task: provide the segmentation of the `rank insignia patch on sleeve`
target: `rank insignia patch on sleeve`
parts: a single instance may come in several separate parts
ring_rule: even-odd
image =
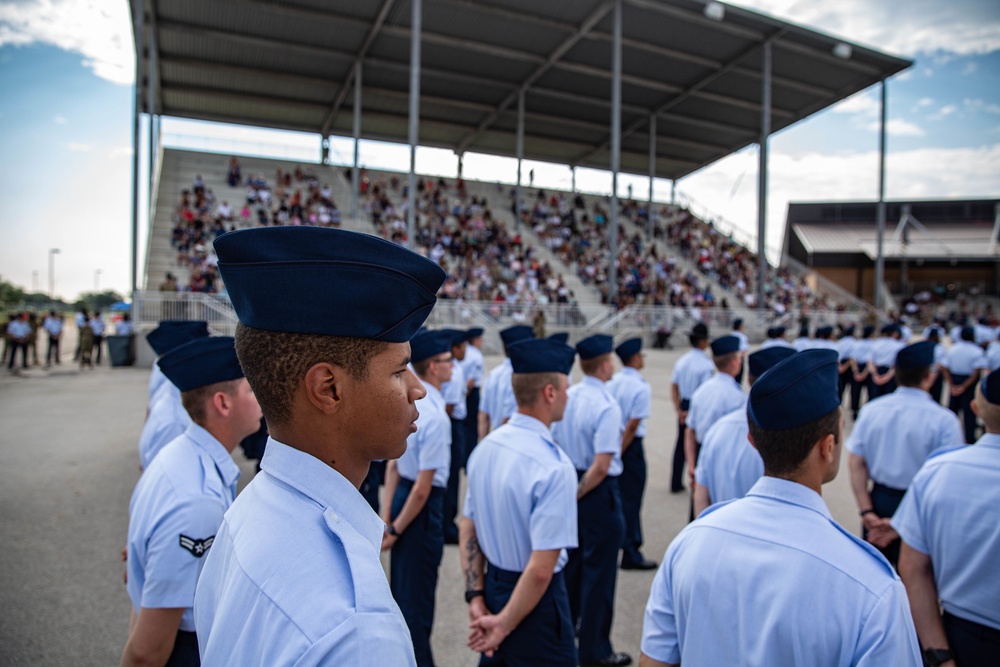
[[[215,536],[211,536],[203,539],[195,539],[181,534],[179,540],[180,546],[188,551],[197,558],[201,558],[213,544]]]

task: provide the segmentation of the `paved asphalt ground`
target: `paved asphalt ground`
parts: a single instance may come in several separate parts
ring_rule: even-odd
[[[0,589],[0,665],[60,666],[117,665],[127,632],[130,604],[122,582],[120,554],[127,533],[129,496],[139,476],[137,442],[145,414],[149,369],[100,367],[81,372],[67,358],[51,373],[36,368],[16,376],[0,371]],[[682,351],[649,350],[644,374],[653,386],[653,403],[646,444],[650,476],[643,509],[647,557],[660,560],[669,542],[686,523],[688,496],[669,494],[670,457],[676,436],[676,418],[669,397],[670,370]],[[437,663],[442,667],[474,665],[478,658],[465,647],[467,619],[456,547],[447,545],[440,571],[433,642]],[[638,657],[644,607],[654,572],[619,572],[613,638],[614,648]],[[844,455],[839,477],[823,490],[834,517],[853,532],[860,528],[850,488]],[[253,476],[253,466],[237,451],[234,455],[243,471],[241,489]],[[499,358],[489,356],[487,366],[497,365]]]

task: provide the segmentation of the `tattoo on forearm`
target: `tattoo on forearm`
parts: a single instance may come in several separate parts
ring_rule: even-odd
[[[476,566],[476,564],[481,555],[481,551],[478,542],[477,537],[473,534],[466,543],[465,566],[464,571],[466,582],[466,590],[476,590],[481,574]]]

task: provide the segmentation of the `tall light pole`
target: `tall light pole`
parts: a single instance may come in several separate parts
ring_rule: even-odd
[[[38,271],[33,269],[32,274],[32,291],[37,293],[38,289]]]
[[[49,251],[49,293],[50,299],[54,300],[54,255],[59,254],[60,250],[57,248],[51,248]]]
[[[100,274],[101,276],[102,270],[97,268],[95,271],[94,284],[94,291],[97,295],[99,292]]]

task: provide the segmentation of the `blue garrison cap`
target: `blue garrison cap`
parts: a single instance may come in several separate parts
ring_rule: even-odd
[[[410,340],[411,352],[411,363],[417,363],[436,355],[445,353],[450,351],[452,345],[453,337],[451,330],[435,330],[419,334],[415,336]]]
[[[805,338],[809,337],[809,328],[807,324],[800,325],[799,337],[805,337]]]
[[[606,354],[610,354],[613,349],[613,339],[611,335],[595,334],[578,342],[576,346],[576,350],[582,360],[588,360]]]
[[[744,322],[742,318],[737,318],[733,320],[732,326],[733,330],[737,330],[738,329],[742,326]]]
[[[467,332],[463,330],[449,329],[441,329],[446,332],[451,336],[451,346],[458,346],[467,341]]]
[[[616,353],[623,363],[626,362],[641,351],[642,347],[642,338],[632,338],[623,342],[614,349]]]
[[[720,356],[732,353],[738,351],[740,346],[740,339],[733,335],[727,335],[715,339],[711,343],[711,348],[713,356]]]
[[[922,341],[902,348],[898,351],[895,362],[895,367],[902,370],[927,368],[934,364],[934,352],[936,345],[930,341]]]
[[[863,328],[863,337],[869,337],[874,333],[875,329],[874,325],[865,325]]]
[[[160,322],[158,327],[147,334],[147,340],[157,355],[162,355],[170,350],[195,339],[209,336],[207,322],[203,321],[173,320],[166,320]]]
[[[819,339],[827,339],[832,335],[833,331],[833,326],[824,326],[816,329],[815,336]]]
[[[523,340],[532,339],[534,336],[533,327],[526,325],[515,325],[500,331],[501,340],[505,346],[509,346],[515,343]]]
[[[894,323],[890,323],[885,325],[880,329],[880,333],[883,335],[896,333],[900,331],[900,327]]]
[[[973,327],[965,326],[960,330],[960,336],[962,340],[973,341],[975,337],[975,331]]]
[[[856,328],[854,325],[850,325],[843,330],[843,337],[850,337],[854,335]]]
[[[470,341],[476,338],[483,336],[484,332],[484,329],[480,327],[474,327],[466,330],[466,340]]]
[[[992,372],[982,379],[980,383],[980,389],[985,399],[991,404],[1000,405],[1000,370]]]
[[[447,276],[437,264],[418,254],[375,236],[343,230],[317,227],[282,226],[239,230],[220,235],[214,242],[220,271],[240,322],[249,327],[271,331],[361,338],[395,343],[408,341],[423,323],[436,303],[436,293]]]
[[[242,378],[244,374],[236,355],[234,337],[202,337],[184,344],[169,351],[159,359],[158,364],[165,376],[182,392],[220,382]]]
[[[568,332],[558,332],[548,336],[548,339],[562,343],[567,345],[569,336]]]
[[[695,337],[706,338],[709,336],[709,332],[708,327],[703,323],[699,322],[693,326],[690,335]]]
[[[755,378],[759,378],[768,370],[773,366],[796,353],[794,348],[782,346],[775,346],[759,350],[749,355],[748,360],[748,371],[749,375]]]
[[[832,412],[841,404],[838,388],[838,355],[836,351],[827,349],[809,349],[795,354],[780,362],[760,376],[751,388],[747,408],[748,417],[761,428],[768,430],[783,430],[803,426]]]
[[[509,350],[513,373],[530,373],[555,372],[568,375],[571,370],[576,353],[572,346],[550,339],[527,339],[511,345]]]

